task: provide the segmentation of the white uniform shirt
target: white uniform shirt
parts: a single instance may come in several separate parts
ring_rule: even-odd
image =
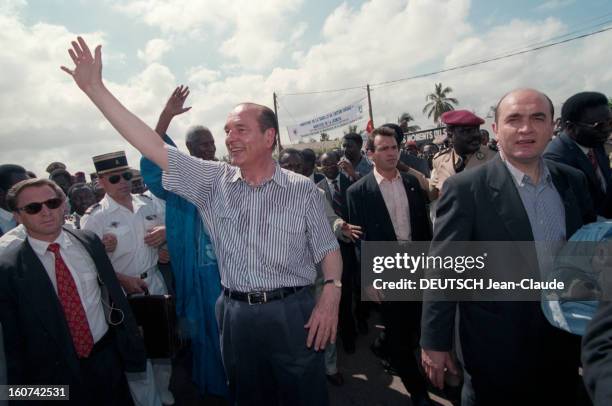
[[[22,243],[26,239],[27,235],[26,231],[24,226],[20,224],[16,227],[5,233],[0,239],[0,258],[6,252],[8,252],[12,248]]]
[[[160,205],[156,204],[150,197],[139,195],[132,195],[132,203],[134,212],[119,204],[107,194],[97,205],[92,207],[81,219],[81,229],[94,231],[101,240],[104,234],[114,234],[117,239],[117,247],[112,253],[108,253],[110,259],[116,272],[127,276],[138,277],[146,271],[148,276],[145,280],[149,286],[150,293],[154,294],[165,293],[155,289],[151,289],[151,276],[157,273],[158,249],[147,245],[144,241],[145,235],[152,227],[165,224],[165,214]]]
[[[98,282],[98,274],[92,258],[80,242],[63,230],[54,242],[60,244],[60,254],[68,268],[75,282],[89,325],[95,343],[104,336],[108,329],[101,301],[101,291]],[[28,236],[28,240],[34,251],[44,267],[57,294],[57,286],[55,268],[55,255],[47,249],[50,243],[45,241],[38,240]]]

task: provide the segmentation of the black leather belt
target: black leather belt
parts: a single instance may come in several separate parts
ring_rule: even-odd
[[[267,291],[244,292],[234,291],[224,287],[223,290],[225,296],[235,300],[247,302],[251,305],[258,304],[263,304],[272,301],[282,299],[293,294],[298,292],[306,286],[300,286],[298,287],[285,287]]]

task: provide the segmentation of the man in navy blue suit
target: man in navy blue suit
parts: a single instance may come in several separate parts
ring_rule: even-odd
[[[550,142],[544,154],[544,158],[563,163],[573,167],[584,173],[587,179],[591,197],[598,215],[608,218],[612,218],[612,173],[610,167],[610,161],[604,149],[604,144],[612,132],[612,113],[608,105],[608,100],[605,95],[595,92],[581,92],[570,97],[563,105],[561,115],[562,132],[559,136]]]

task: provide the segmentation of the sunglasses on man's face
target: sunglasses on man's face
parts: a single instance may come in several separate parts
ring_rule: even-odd
[[[29,214],[33,215],[38,213],[42,210],[43,204],[49,209],[53,210],[58,208],[62,205],[63,201],[61,198],[53,198],[43,202],[36,202],[30,203],[18,209],[19,211],[23,211]]]
[[[112,184],[117,184],[120,180],[122,178],[127,181],[131,180],[133,176],[133,172],[123,172],[125,173],[112,175],[108,177],[108,181]]]

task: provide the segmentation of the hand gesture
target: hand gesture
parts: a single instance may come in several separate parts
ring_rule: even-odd
[[[454,375],[458,375],[459,373],[450,352],[427,350],[422,348],[421,352],[422,364],[426,374],[431,383],[436,387],[440,389],[444,389],[444,376],[447,371]]]
[[[158,247],[163,244],[166,240],[166,226],[155,226],[147,231],[144,238],[144,242],[151,247]]]
[[[338,163],[338,167],[342,170],[350,177],[354,180],[356,180],[357,176],[356,172],[353,167],[352,163],[347,159],[343,157]]]
[[[77,41],[72,41],[72,49],[67,50],[76,67],[72,70],[62,65],[61,69],[73,77],[80,89],[87,93],[95,88],[103,86],[101,74],[102,70],[101,51],[101,45],[97,46],[94,51],[95,57],[93,57],[88,46],[82,37],[77,37]]]
[[[117,239],[115,235],[111,233],[108,233],[103,235],[102,241],[105,247],[106,252],[111,253],[116,249],[117,243]]]
[[[356,225],[354,225],[344,222],[341,227],[342,233],[343,235],[351,241],[354,242],[359,239],[362,235],[361,227]]]
[[[170,257],[168,249],[160,248],[158,252],[158,262],[161,264],[166,264],[170,262]]]
[[[177,87],[169,98],[164,108],[164,113],[173,116],[179,115],[191,109],[191,107],[183,107],[186,99],[190,93],[188,85],[187,87],[182,85]]]

